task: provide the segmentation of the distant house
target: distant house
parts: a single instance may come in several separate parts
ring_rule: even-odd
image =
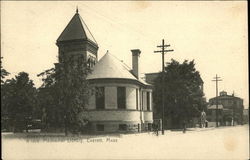
[[[214,126],[215,128],[216,124],[216,111],[217,109],[218,119],[218,125],[221,125],[223,120],[223,105],[219,104],[221,105],[218,105],[218,109],[216,105],[210,105],[207,107],[206,120],[207,120],[209,124],[208,125],[209,127]]]
[[[218,97],[218,104],[222,106],[223,106],[222,111],[222,116],[220,120],[219,118],[219,123],[220,121],[221,125],[231,125],[242,124],[243,122],[243,110],[244,108],[243,103],[243,99],[237,97],[233,95],[235,94],[229,95],[226,93],[228,92],[222,91]],[[209,99],[209,105],[211,106],[215,106],[216,104],[216,97]],[[209,111],[208,114],[211,117],[213,117],[211,111],[210,113]],[[214,119],[212,118],[207,120],[214,121]]]
[[[249,123],[249,109],[244,109],[243,112],[243,124]]]
[[[145,73],[145,78],[146,82],[153,85],[154,84],[156,79],[159,75],[160,74],[162,73],[160,72],[155,72],[153,73]]]
[[[150,130],[153,122],[152,91],[152,86],[143,81],[139,76],[140,75],[139,66],[139,59],[141,51],[137,49],[132,50],[132,70],[130,69],[123,63],[111,54],[107,52],[99,61],[97,61],[98,53],[98,45],[92,34],[83,20],[77,11],[57,40],[57,45],[59,48],[59,62],[63,63],[65,58],[69,55],[78,55],[80,54],[85,55],[83,61],[87,62],[89,66],[93,70],[91,74],[89,74],[87,78],[93,91],[89,100],[89,105],[85,107],[85,111],[81,115],[90,122],[90,130],[94,132],[137,132],[143,130]]]

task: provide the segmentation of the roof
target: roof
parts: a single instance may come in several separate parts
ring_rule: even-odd
[[[211,105],[206,108],[208,109],[216,109],[216,105]],[[223,109],[223,105],[219,104],[218,105],[218,109]]]
[[[89,80],[94,79],[116,79],[128,79],[138,81],[143,84],[148,85],[146,82],[139,78],[139,79],[136,78],[130,71],[130,70],[127,65],[123,63],[118,59],[114,56],[108,52],[97,62],[97,63],[93,68],[93,69],[92,73],[87,76],[88,81]]]
[[[159,76],[160,72],[157,72],[153,73],[147,73],[145,74],[146,82],[150,84],[154,84],[155,83],[155,79]]]
[[[98,44],[97,43],[87,26],[81,17],[77,12],[70,21],[57,40],[57,42],[72,40],[89,40],[96,44]]]
[[[244,99],[231,95],[220,95],[219,97],[218,95],[218,99],[238,99],[242,100]],[[209,101],[212,100],[216,99],[216,97],[212,97],[214,98],[210,98]]]

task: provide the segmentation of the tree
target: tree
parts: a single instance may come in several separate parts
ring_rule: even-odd
[[[59,88],[56,82],[56,75],[55,68],[51,68],[37,75],[38,77],[42,77],[43,84],[39,87],[38,92],[38,96],[40,111],[41,111],[40,114],[42,118],[42,121],[45,127],[45,130],[52,127],[53,128],[61,128],[63,123],[64,124],[62,111],[59,105]]]
[[[62,62],[57,65],[56,70],[56,84],[59,89],[58,90],[59,100],[59,104],[63,112],[65,125],[65,133],[67,136],[69,130],[74,133],[74,132],[78,132],[81,127],[83,123],[83,119],[80,115],[84,110],[85,106],[88,105],[88,101],[90,93],[90,88],[87,80],[87,76],[90,71],[89,67],[88,67],[85,58],[84,60],[84,55],[67,55],[62,61]]]
[[[1,86],[4,82],[4,78],[10,74],[10,73],[5,70],[2,66],[2,61],[3,57],[1,57],[1,62],[0,60],[1,66]]]
[[[6,93],[5,80],[4,82],[5,77],[9,75],[10,73],[5,70],[2,66],[2,61],[3,57],[2,56],[0,61],[1,69],[1,122],[2,126],[1,124],[1,129],[7,129],[8,127],[8,116],[6,104],[5,105],[6,99],[6,95],[7,97]]]
[[[189,62],[186,60],[181,64],[175,60],[172,59],[170,63],[167,63],[164,74],[160,74],[155,80],[154,93],[153,92],[155,107],[156,115],[161,118],[162,108],[162,76],[164,76],[165,86],[164,85],[165,91],[165,96],[164,94],[165,101],[164,105],[165,107],[164,111],[165,115],[165,119],[171,119],[172,123],[172,127],[180,127],[183,121],[188,121],[195,117],[199,117],[200,113],[204,108],[204,104],[205,104],[203,96],[204,96],[202,89],[203,82],[202,81],[199,72],[195,68],[195,64],[193,60]]]
[[[14,128],[15,131],[21,131],[24,129],[28,130],[27,129],[27,124],[34,114],[36,110],[37,102],[36,96],[37,96],[36,88],[34,86],[33,81],[29,79],[28,73],[22,72],[21,71],[18,75],[11,79],[6,81],[5,85],[3,87],[4,92],[5,96],[4,100],[2,100],[4,105],[7,110],[8,116],[10,118],[11,124]]]
[[[38,75],[42,77],[43,84],[39,89],[39,98],[40,104],[45,110],[46,114],[47,124],[51,125],[55,127],[61,127],[60,124],[64,124],[65,134],[67,135],[69,131],[74,133],[79,132],[84,124],[83,117],[81,117],[81,113],[84,111],[84,107],[88,104],[88,102],[90,91],[89,85],[87,79],[86,80],[87,75],[90,71],[89,67],[88,67],[83,55],[67,55],[62,61],[62,62],[57,64],[55,68],[50,69]]]

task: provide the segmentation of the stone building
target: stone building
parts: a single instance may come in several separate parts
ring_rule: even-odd
[[[98,62],[98,45],[92,34],[83,20],[77,11],[57,40],[57,45],[59,48],[59,62],[63,64],[63,60],[69,55],[77,55],[81,54],[84,55],[84,59],[92,69],[92,72],[87,78],[90,84],[92,91],[89,101],[89,105],[85,107],[85,111],[81,115],[90,121],[90,129],[94,132],[136,132],[150,129],[153,122],[152,107],[152,87],[140,78],[139,62],[141,50],[137,49],[131,50],[132,58],[132,70],[130,69],[123,63],[111,54],[107,52]]]
[[[222,91],[218,97],[218,104],[222,106],[222,110],[218,112],[220,113],[222,117],[218,120],[221,124],[222,125],[231,125],[242,124],[243,118],[243,110],[244,108],[243,103],[243,99],[237,97],[233,95],[235,94],[229,95],[226,93],[228,92]],[[216,120],[214,118],[215,114],[213,115],[212,111],[210,106],[215,106],[216,104],[216,97],[209,99],[208,114],[207,112],[208,117],[207,121],[212,121]]]

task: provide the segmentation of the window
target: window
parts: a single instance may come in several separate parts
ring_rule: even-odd
[[[105,107],[105,92],[104,87],[96,87],[96,91],[95,95],[96,99],[96,109],[104,109]]]
[[[222,115],[222,110],[220,110],[222,109],[218,110],[218,115]]]
[[[138,110],[138,89],[136,89],[136,110]]]
[[[97,124],[96,126],[96,130],[99,131],[104,131],[104,125],[102,124]]]
[[[119,124],[119,130],[122,131],[126,131],[127,129],[127,125],[125,124]]]
[[[126,109],[126,88],[124,87],[117,87],[117,101],[118,109]]]
[[[234,99],[233,104],[236,105],[237,105],[237,103]]]
[[[212,114],[212,112],[210,108],[208,111],[207,109],[207,114],[210,115]]]
[[[150,111],[150,92],[147,92],[147,110]]]
[[[89,56],[88,61],[87,59],[87,64],[89,68],[92,68],[95,64],[95,58],[93,56]]]

